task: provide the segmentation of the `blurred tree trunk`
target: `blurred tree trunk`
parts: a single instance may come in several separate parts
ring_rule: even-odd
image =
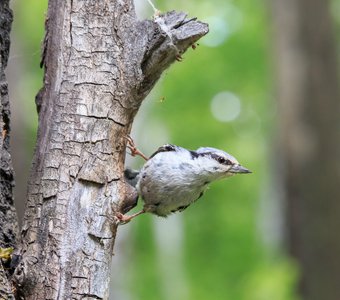
[[[13,175],[13,171],[9,146],[10,138],[10,126],[9,122],[10,118],[10,112],[7,80],[4,72],[7,65],[9,53],[10,40],[9,38],[12,20],[12,13],[9,7],[9,0],[4,0],[0,2],[0,115],[0,126],[1,130],[0,143],[0,248],[16,247],[17,232],[18,228],[16,213],[14,206],[12,189],[14,184]],[[0,299],[14,299],[13,296],[10,283],[7,278],[7,273],[4,269],[8,267],[3,265],[4,260],[0,260]]]
[[[284,195],[287,207],[287,219],[289,250],[297,259],[301,268],[301,276],[300,289],[303,299],[328,300],[340,300],[340,236],[338,232],[340,224],[340,107],[339,84],[337,73],[338,69],[335,40],[332,24],[329,1],[323,0],[274,0],[272,5],[274,22],[275,54],[277,69],[279,108],[279,150],[276,156],[282,166],[278,171],[284,186]]]
[[[44,85],[36,99],[39,116],[38,136],[28,188],[27,204],[22,228],[21,261],[15,270],[13,278],[18,298],[33,299],[107,299],[111,260],[117,227],[114,216],[117,211],[125,212],[129,194],[123,177],[126,137],[130,131],[133,120],[144,98],[150,91],[165,69],[189,47],[208,31],[207,25],[193,19],[188,19],[184,13],[169,12],[150,21],[137,21],[132,0],[85,1],[81,0],[49,0],[42,64],[45,68]],[[10,165],[7,186],[11,188],[12,170]],[[6,123],[3,132],[6,147],[8,132]],[[11,189],[6,197],[12,202]],[[1,179],[6,178],[2,172]]]

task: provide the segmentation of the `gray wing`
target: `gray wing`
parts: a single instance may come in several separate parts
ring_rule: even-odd
[[[165,144],[167,145],[164,145],[160,147],[151,155],[149,159],[150,159],[156,155],[161,152],[165,152],[176,151],[177,146],[169,144]]]
[[[128,168],[126,168],[124,172],[124,177],[125,179],[131,186],[136,187],[136,185],[139,179],[139,171]]]

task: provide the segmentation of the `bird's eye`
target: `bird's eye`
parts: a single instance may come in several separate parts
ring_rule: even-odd
[[[224,156],[220,156],[216,154],[211,154],[211,157],[217,161],[219,163],[225,165],[233,165],[233,162],[232,161],[228,159],[223,157]]]
[[[233,163],[228,159],[226,159],[222,157],[218,157],[217,160],[220,164],[228,165],[232,165]]]
[[[225,159],[222,157],[218,157],[217,161],[222,164],[225,164],[226,163],[226,159]]]

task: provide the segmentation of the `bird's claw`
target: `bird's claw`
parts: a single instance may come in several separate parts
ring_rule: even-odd
[[[183,57],[179,54],[178,53],[175,57],[176,61],[181,62],[183,59]]]
[[[116,212],[114,218],[117,225],[123,225],[128,223],[134,218],[140,215],[145,213],[146,212],[143,208],[142,210],[131,215],[125,215],[120,212]]]
[[[138,155],[142,157],[143,159],[148,160],[148,157],[147,157],[136,147],[134,142],[132,138],[128,135],[127,137],[126,135],[127,143],[127,148],[129,148],[131,152],[130,151],[131,156],[135,156]]]
[[[119,212],[116,212],[115,217],[114,215],[114,219],[117,225],[122,225],[126,224],[130,222],[132,218],[129,216],[123,214]]]

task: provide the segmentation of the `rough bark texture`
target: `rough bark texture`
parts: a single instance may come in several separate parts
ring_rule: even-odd
[[[37,104],[39,112],[39,126],[37,143],[29,185],[28,199],[22,233],[22,260],[15,273],[18,292],[28,299],[107,299],[111,260],[117,227],[113,219],[115,211],[122,210],[126,196],[126,186],[123,179],[123,174],[126,137],[130,130],[133,119],[143,99],[150,91],[163,71],[185,50],[208,31],[207,25],[186,17],[184,13],[171,12],[152,21],[137,21],[132,1],[62,0],[50,0],[49,5],[42,63],[45,67],[44,87],[37,96]]]
[[[14,206],[12,189],[14,184],[13,177],[13,171],[10,152],[9,151],[10,127],[9,123],[10,115],[8,91],[8,86],[4,71],[7,65],[10,41],[9,38],[12,20],[12,13],[9,7],[9,0],[4,0],[0,2],[0,114],[0,126],[1,130],[0,143],[0,248],[15,247],[16,245],[17,231],[17,219]],[[10,285],[7,279],[5,270],[0,260],[0,299],[12,299],[13,296],[11,290]]]
[[[300,289],[303,299],[340,299],[340,237],[338,233],[340,226],[340,162],[339,158],[340,148],[340,106],[339,83],[337,75],[337,60],[335,43],[328,1],[310,0],[275,0],[273,4],[278,80],[280,127],[280,143],[278,157],[283,167],[279,170],[284,187],[287,210],[288,239],[291,252],[299,261],[301,268],[301,280]]]

